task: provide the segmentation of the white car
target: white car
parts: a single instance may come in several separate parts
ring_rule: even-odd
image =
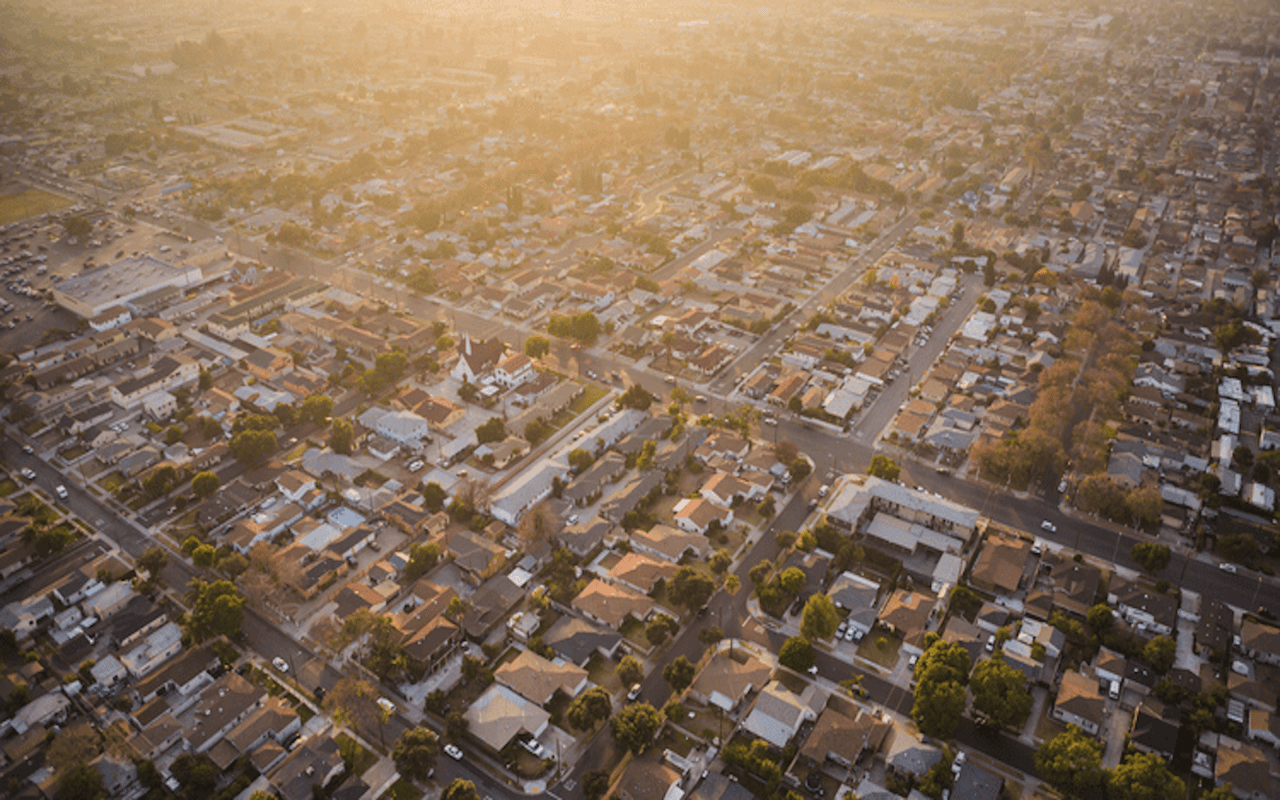
[[[1237,567],[1235,564],[1223,562],[1218,565],[1218,568],[1223,571],[1232,574],[1237,574]]]
[[[282,657],[274,657],[271,663],[276,669],[283,673],[287,673],[289,670],[289,665]]]
[[[381,710],[389,714],[396,712],[396,705],[386,698],[380,697],[375,701]]]
[[[1056,532],[1056,525],[1048,520],[1043,520],[1040,527],[1044,530],[1051,532]]]
[[[545,759],[547,756],[547,752],[543,745],[535,739],[520,740],[520,744],[525,750],[539,759]]]
[[[24,467],[20,471],[21,476],[28,481],[33,481],[36,479],[36,475],[32,469]]]
[[[67,490],[64,485],[59,484],[55,488],[55,492],[60,499],[68,499],[68,494]]]
[[[455,745],[451,743],[447,743],[442,748],[445,754],[457,761],[461,761],[463,758],[463,752]]]
[[[828,484],[822,484],[817,495],[821,498],[825,498],[829,492],[830,488]]]

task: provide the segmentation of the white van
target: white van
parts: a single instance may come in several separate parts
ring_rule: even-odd
[[[1112,680],[1110,683],[1109,693],[1108,694],[1110,699],[1118,701],[1120,698],[1120,682],[1116,680]]]

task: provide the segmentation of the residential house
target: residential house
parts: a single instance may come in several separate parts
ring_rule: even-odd
[[[682,775],[660,761],[638,759],[631,762],[619,780],[614,792],[620,800],[683,800]]]
[[[1233,794],[1242,800],[1267,800],[1274,797],[1274,789],[1280,782],[1280,775],[1274,771],[1267,753],[1255,746],[1235,741],[1224,736],[1220,737],[1214,771],[1214,784],[1218,787],[1230,784]]]
[[[513,661],[503,664],[494,673],[496,681],[510,688],[539,706],[546,706],[558,692],[570,699],[577,697],[587,686],[589,682],[587,670],[572,664],[557,664],[529,650],[523,650]]]
[[[1267,664],[1280,665],[1280,628],[1246,618],[1241,626],[1240,639],[1240,649],[1249,657]]]
[[[1180,716],[1177,707],[1168,706],[1151,697],[1146,697],[1141,702],[1135,712],[1129,734],[1129,743],[1139,752],[1157,754],[1167,762],[1172,759],[1180,729]]]
[[[715,504],[703,498],[692,499],[686,498],[677,502],[674,508],[675,523],[681,530],[706,536],[713,526],[724,528],[733,523],[734,516],[732,510]]]
[[[733,712],[751,692],[763,687],[773,671],[768,665],[746,652],[741,652],[731,655],[723,650],[715,653],[708,664],[700,672],[689,690],[691,697],[699,702],[713,705],[728,713]]]
[[[555,536],[561,545],[579,557],[585,557],[602,544],[605,535],[614,527],[611,523],[599,516],[595,516],[590,519],[566,526]]]
[[[564,615],[543,636],[544,643],[554,651],[557,656],[572,664],[585,667],[592,657],[598,654],[605,658],[615,658],[622,642],[622,637],[616,632],[598,627],[590,622],[573,616]]]
[[[784,748],[798,731],[803,722],[817,720],[817,710],[825,706],[826,696],[817,686],[807,683],[801,694],[796,694],[778,681],[774,680],[764,686],[742,725],[744,729],[778,748]]]
[[[934,598],[926,593],[904,589],[898,589],[891,594],[880,615],[881,622],[892,630],[905,635],[923,632],[925,629],[934,609]]]
[[[456,565],[465,572],[470,579],[477,584],[493,576],[505,564],[506,557],[504,549],[495,543],[468,530],[460,529],[451,534],[446,544],[447,549],[453,556]]]
[[[225,735],[262,705],[267,695],[266,690],[251,683],[235,672],[227,672],[202,692],[199,702],[178,717],[185,730],[183,736],[190,750],[197,753],[207,752]]]
[[[677,567],[672,563],[654,558],[638,552],[631,552],[623,555],[620,561],[609,570],[608,577],[612,581],[647,595],[653,592],[659,582],[670,580],[676,573]]]
[[[851,717],[828,705],[821,713],[799,753],[814,766],[819,766],[827,762],[834,763],[845,769],[851,769],[865,754],[878,751],[893,726],[880,717],[866,713],[857,713],[856,718]]]
[[[707,559],[712,549],[706,537],[682,531],[659,522],[649,530],[637,529],[630,532],[629,536],[633,549],[676,564],[690,554],[701,559]]]
[[[323,788],[344,770],[344,762],[337,742],[326,734],[309,738],[288,755],[268,776],[268,780],[282,800],[313,800],[316,786]]]
[[[614,630],[619,630],[626,619],[630,617],[643,621],[653,612],[654,604],[651,599],[638,592],[597,579],[590,582],[572,602],[572,607],[591,620]]]
[[[837,608],[848,612],[845,620],[847,625],[864,634],[870,633],[879,616],[879,584],[868,579],[850,572],[842,572],[833,582],[827,594]]]
[[[1019,589],[1030,553],[1032,544],[1022,539],[1000,536],[991,536],[985,541],[982,550],[971,569],[970,582],[979,589],[999,595],[1011,595]]]
[[[1169,636],[1173,634],[1177,622],[1178,599],[1167,594],[1157,592],[1137,582],[1130,583],[1118,580],[1119,586],[1112,586],[1109,591],[1109,601],[1116,604],[1120,615],[1141,634],[1149,637],[1158,635]]]
[[[1104,718],[1105,704],[1103,697],[1099,693],[1096,679],[1091,678],[1069,669],[1062,676],[1059,690],[1051,716],[1061,723],[1075,725],[1091,736],[1098,736]]]
[[[464,713],[470,735],[496,753],[502,751],[517,735],[526,734],[536,738],[544,732],[550,723],[550,715],[542,708],[526,699],[504,684],[494,683]]]

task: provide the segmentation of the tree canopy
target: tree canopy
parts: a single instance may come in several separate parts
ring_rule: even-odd
[[[894,460],[887,456],[882,454],[875,454],[872,459],[866,474],[889,481],[897,481],[900,475],[901,470]]]
[[[598,722],[609,718],[612,712],[612,702],[608,691],[602,687],[596,686],[584,692],[572,701],[566,712],[566,718],[573,727],[583,731],[590,730]]]
[[[190,582],[187,597],[189,612],[185,615],[186,631],[195,642],[200,642],[213,636],[224,635],[233,638],[238,635],[244,612],[244,599],[233,583],[225,580],[207,582],[194,577]]]
[[[1085,734],[1079,727],[1072,725],[1037,749],[1034,758],[1035,768],[1052,786],[1066,793],[1079,797],[1091,797],[1098,793],[1102,782],[1101,751],[1097,741]]]
[[[798,672],[804,672],[814,665],[814,650],[810,641],[802,636],[796,636],[786,640],[778,652],[778,663]]]
[[[1154,574],[1159,572],[1169,565],[1171,557],[1171,551],[1168,546],[1150,542],[1138,542],[1131,549],[1131,554],[1135,561],[1146,571]]]
[[[392,750],[392,757],[397,769],[402,776],[414,781],[426,780],[434,766],[439,752],[439,742],[435,733],[421,726],[417,726],[406,730],[396,741]]]
[[[1118,766],[1108,772],[1105,781],[1107,800],[1181,800],[1186,797],[1186,787],[1183,780],[1173,775],[1168,769],[1162,757],[1153,753],[1130,753]]]
[[[663,670],[663,677],[677,695],[682,692],[691,685],[696,674],[696,666],[681,654],[665,666]]]
[[[812,595],[805,604],[800,625],[801,635],[810,640],[827,639],[833,635],[839,626],[841,617],[829,597],[825,594],[820,593]]]
[[[970,688],[974,695],[974,708],[998,726],[1014,728],[1025,722],[1032,708],[1033,699],[1026,687],[1026,679],[1023,674],[997,657],[980,661],[975,667],[970,679]]]
[[[706,604],[715,590],[715,583],[710,577],[690,565],[683,565],[672,578],[668,587],[668,595],[675,602],[689,609],[699,608]]]
[[[653,706],[644,702],[640,702],[627,705],[611,719],[612,734],[619,745],[637,755],[643,752],[661,725],[661,716]]]

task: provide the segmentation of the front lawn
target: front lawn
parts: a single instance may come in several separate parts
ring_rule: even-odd
[[[608,393],[608,389],[594,384],[585,384],[583,392],[570,404],[569,409],[575,417],[583,413],[601,399]]]
[[[896,667],[898,660],[898,653],[901,642],[899,638],[882,628],[877,627],[868,634],[858,646],[857,653],[861,657],[873,662],[886,669],[891,670]]]
[[[17,491],[19,487],[16,482],[9,478],[0,479],[0,497],[8,497]]]
[[[338,745],[348,774],[361,775],[376,763],[378,759],[376,755],[356,741],[346,733],[339,733],[334,739]]]
[[[589,678],[593,683],[606,689],[611,695],[619,692],[623,689],[621,681],[618,676],[615,662],[597,653],[592,656],[587,666]]]
[[[387,791],[382,794],[379,800],[421,800],[424,794],[424,792],[411,782],[403,778],[398,778]]]

